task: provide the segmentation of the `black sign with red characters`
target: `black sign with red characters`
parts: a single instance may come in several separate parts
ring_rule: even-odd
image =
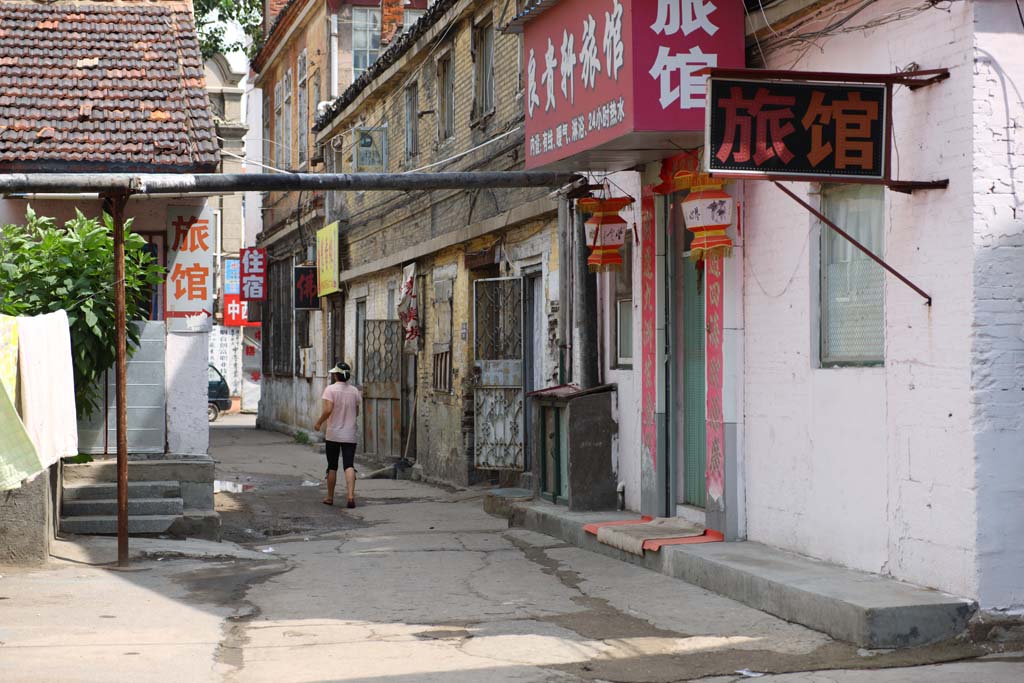
[[[295,266],[294,271],[294,309],[299,310],[320,310],[320,305],[318,294],[317,271],[316,266]]]
[[[887,179],[887,110],[889,102],[887,85],[826,83],[710,78],[708,99],[706,165],[711,173],[775,176],[804,176],[840,179]]]

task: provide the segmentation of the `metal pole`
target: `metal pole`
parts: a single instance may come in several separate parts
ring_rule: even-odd
[[[107,197],[113,223],[114,235],[115,332],[116,336],[116,358],[115,365],[116,387],[116,434],[117,456],[117,516],[118,566],[127,566],[129,561],[128,528],[127,416],[126,399],[126,362],[127,348],[125,282],[124,211],[129,196],[124,193],[116,193]]]
[[[0,174],[0,193],[125,193],[137,195],[185,194],[191,193],[216,194],[252,191],[328,191],[415,191],[453,189],[543,187],[559,187],[579,181],[581,177],[572,173],[517,171],[513,172],[478,172],[318,174],[314,173],[242,174],[39,174]]]
[[[773,181],[776,186],[815,216],[826,225],[882,267],[925,299],[928,306],[932,306],[932,297],[926,292],[896,270],[845,231],[808,203],[777,181]]]

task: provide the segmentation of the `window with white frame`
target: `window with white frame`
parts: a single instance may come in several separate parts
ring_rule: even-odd
[[[274,164],[278,169],[282,168],[284,156],[283,153],[284,146],[283,131],[283,94],[284,86],[283,81],[278,81],[274,87],[274,132],[273,136],[274,146]]]
[[[616,357],[616,365],[622,367],[628,367],[632,365],[633,359],[633,302],[632,235],[631,231],[627,230],[625,241],[621,251],[623,263],[620,269],[612,273],[610,291],[613,295],[613,310]]]
[[[293,130],[293,118],[292,114],[293,100],[293,77],[292,70],[288,69],[285,73],[284,85],[283,120],[284,118],[283,131],[283,164],[280,168],[285,169],[292,167],[292,148],[294,143]]]
[[[454,113],[455,109],[454,90],[454,69],[451,51],[438,58],[437,65],[437,82],[436,93],[437,101],[436,108],[437,112],[436,116],[438,128],[438,137],[441,142],[453,138],[455,131],[455,124]]]
[[[309,117],[308,83],[307,74],[307,60],[306,51],[304,48],[299,55],[297,67],[298,91],[298,127],[297,134],[298,162],[299,166],[304,166],[308,159],[308,131],[310,126]]]
[[[273,153],[272,122],[272,104],[270,93],[266,93],[262,99],[263,115],[262,124],[263,136],[263,144],[262,163],[267,164],[272,164],[274,158]]]
[[[420,18],[426,14],[425,10],[408,10],[404,10],[403,21],[403,32],[408,31]]]
[[[884,362],[884,271],[880,266],[827,226],[822,224],[820,258],[820,349],[822,366],[859,365],[878,365]],[[884,188],[879,185],[838,184],[821,186],[822,213],[879,257],[884,256]]]
[[[493,67],[495,32],[492,20],[489,15],[484,18],[474,27],[473,42],[474,77],[475,93],[473,107],[473,118],[479,118],[490,114],[494,108],[494,71]]]
[[[418,84],[414,82],[405,89],[405,155],[407,160],[415,158],[418,152],[418,123],[419,113]]]
[[[380,48],[381,15],[379,8],[352,7],[352,43],[353,81],[357,80],[376,60],[379,54]]]

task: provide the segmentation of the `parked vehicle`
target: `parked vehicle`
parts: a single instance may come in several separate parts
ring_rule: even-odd
[[[217,368],[211,364],[208,367],[208,418],[209,422],[213,422],[217,420],[221,411],[225,411],[230,409],[232,404],[230,390],[229,386],[223,376]]]

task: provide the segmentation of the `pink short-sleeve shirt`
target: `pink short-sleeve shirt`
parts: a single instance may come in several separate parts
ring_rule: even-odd
[[[322,395],[322,399],[329,401],[333,404],[333,410],[327,421],[326,436],[327,441],[343,443],[357,443],[357,420],[361,398],[361,391],[345,382],[336,382],[326,387]]]

